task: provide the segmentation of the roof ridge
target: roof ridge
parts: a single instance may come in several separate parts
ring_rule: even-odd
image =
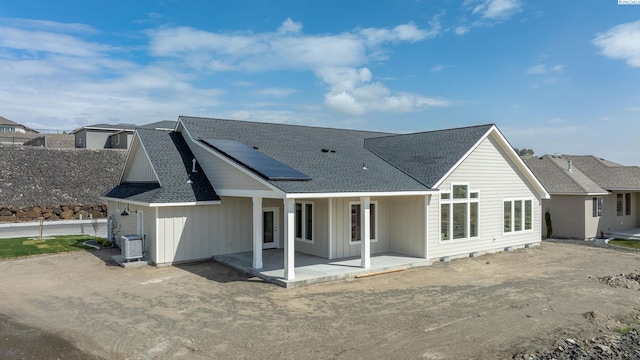
[[[562,174],[581,189],[586,193],[589,193],[588,189],[577,181],[574,177],[570,176],[570,172],[566,170],[566,168],[560,166],[559,164],[552,160],[549,160],[552,164],[561,170]],[[602,189],[602,186],[596,182],[584,173],[572,162],[572,169],[578,172],[598,187]],[[565,159],[565,155],[559,154],[561,155],[543,155],[546,156],[554,156],[561,159]],[[569,159],[566,160],[569,161]]]
[[[493,123],[489,123],[485,124],[476,125],[468,126],[464,126],[453,128],[448,128],[432,130],[414,132],[406,133],[398,133],[377,137],[366,138],[365,141],[371,139],[388,138],[398,136],[416,135],[421,134],[434,133],[439,132],[452,131],[475,128],[497,126]]]
[[[189,118],[205,120],[213,120],[233,122],[239,122],[253,124],[261,124],[281,126],[310,128],[330,130],[346,131],[362,133],[376,133],[383,134],[383,136],[398,135],[402,135],[396,133],[379,131],[373,130],[363,130],[343,128],[333,127],[326,127],[311,125],[290,124],[269,122],[229,119],[215,118],[192,116],[181,115],[177,118],[181,119],[184,118]]]

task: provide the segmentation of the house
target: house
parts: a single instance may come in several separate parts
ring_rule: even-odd
[[[137,129],[118,185],[102,197],[108,204],[113,236],[143,234],[146,254],[156,264],[173,264],[210,258],[215,255],[251,252],[253,269],[263,268],[263,252],[272,248],[283,250],[282,268],[285,280],[295,279],[295,258],[302,253],[326,259],[359,258],[361,268],[370,268],[372,256],[388,253],[423,259],[447,259],[540,244],[541,201],[549,195],[494,124],[407,134],[399,134],[180,116],[174,130]]]
[[[21,124],[17,123],[13,121],[0,116],[0,132],[18,133],[25,134],[36,134],[39,132],[35,130]]]
[[[120,123],[115,125],[107,124],[98,124],[86,126],[76,129],[72,133],[75,139],[75,147],[78,148],[101,149],[106,148],[119,148],[126,149],[132,139],[137,125]]]
[[[625,166],[593,156],[551,155],[528,158],[525,162],[551,195],[550,199],[543,199],[543,212],[549,211],[553,237],[586,239],[599,237],[622,236],[640,226],[640,166]],[[546,223],[543,218],[542,232],[546,236]]]

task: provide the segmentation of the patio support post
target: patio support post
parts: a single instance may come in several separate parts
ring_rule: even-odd
[[[263,234],[263,225],[262,202],[262,197],[252,197],[253,209],[253,263],[252,265],[254,269],[259,269],[263,268],[263,263],[262,255],[263,247],[262,249],[263,240],[262,238]]]
[[[295,280],[295,259],[294,246],[295,234],[294,230],[295,222],[295,199],[284,199],[284,210],[285,214],[284,221],[285,232],[284,257],[284,276],[285,280]]]
[[[370,197],[361,197],[361,238],[361,268],[371,268],[370,253],[370,201]]]

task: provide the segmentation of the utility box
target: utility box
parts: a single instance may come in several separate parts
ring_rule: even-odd
[[[143,257],[143,236],[135,234],[125,235],[121,236],[120,247],[121,245],[121,254],[125,260],[129,261],[130,260],[139,259]]]

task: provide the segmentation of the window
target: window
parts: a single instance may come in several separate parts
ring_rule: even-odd
[[[625,193],[625,215],[629,216],[630,214],[631,216],[631,193]]]
[[[602,216],[603,202],[603,198],[601,197],[593,197],[592,202],[593,212],[592,216],[595,217],[600,217]]]
[[[478,192],[469,192],[469,185],[453,184],[450,192],[441,193],[441,209],[440,213],[441,233],[441,241],[447,241],[453,239],[462,239],[478,237],[478,220],[479,216],[478,207],[478,200],[479,196]]]
[[[296,203],[295,206],[295,227],[294,225],[295,236],[297,240],[302,240],[312,242],[313,240],[313,203],[306,202],[304,203]]]
[[[361,236],[361,206],[359,202],[351,202],[350,205],[351,216],[350,217],[351,243],[360,242],[362,237]],[[371,241],[377,241],[377,202],[372,201],[370,204],[370,237]]]
[[[617,194],[616,197],[616,206],[617,216],[622,216],[623,214],[623,194]]]
[[[533,204],[532,200],[525,200],[518,199],[514,200],[503,200],[503,229],[504,233],[520,232],[525,231],[532,230],[533,208],[532,204]]]

